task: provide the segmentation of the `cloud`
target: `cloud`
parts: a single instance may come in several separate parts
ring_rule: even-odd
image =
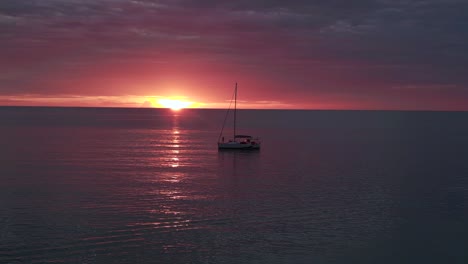
[[[143,108],[149,108],[153,107],[152,103],[149,101],[144,101],[144,103],[140,106]]]

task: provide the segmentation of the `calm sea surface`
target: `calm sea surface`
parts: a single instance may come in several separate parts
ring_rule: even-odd
[[[263,139],[262,150],[253,152],[218,152],[216,142],[225,114],[224,110],[183,110],[178,112],[162,109],[44,108],[1,107],[0,112],[0,263],[468,263],[468,113],[446,112],[326,111],[292,111],[242,110],[238,112],[239,133],[258,135]],[[226,132],[231,133],[229,123]]]

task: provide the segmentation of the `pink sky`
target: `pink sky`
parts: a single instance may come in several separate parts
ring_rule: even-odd
[[[46,0],[38,2],[22,2],[8,1],[0,3],[0,37],[2,41],[0,53],[0,105],[93,106],[138,107],[162,98],[175,98],[196,103],[196,107],[213,108],[227,107],[235,82],[239,83],[240,108],[336,109],[455,110],[468,110],[468,78],[464,72],[468,64],[468,37],[464,25],[468,26],[468,20],[451,5],[435,1],[424,1],[424,5],[378,1],[357,2],[352,5],[298,1],[283,3],[276,1],[219,1],[215,4],[204,1],[137,1],[97,0],[69,1]],[[460,2],[457,10],[468,10],[468,6]],[[435,24],[431,28],[424,24]]]

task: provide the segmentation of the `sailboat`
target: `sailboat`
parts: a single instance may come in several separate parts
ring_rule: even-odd
[[[233,134],[232,139],[225,140],[223,135],[223,131],[226,120],[230,110],[231,103],[226,114],[222,128],[220,134],[218,138],[218,149],[221,150],[225,149],[240,150],[256,150],[260,149],[261,143],[258,137],[255,138],[251,136],[247,135],[240,135],[236,134],[236,130],[237,102],[237,84],[236,82],[234,93],[234,107],[233,130]]]

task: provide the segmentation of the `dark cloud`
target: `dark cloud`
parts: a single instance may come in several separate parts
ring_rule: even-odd
[[[0,4],[0,80],[0,94],[11,95],[24,93],[45,94],[59,94],[110,95],[129,94],[129,85],[144,80],[156,83],[176,72],[185,79],[194,79],[200,85],[208,86],[212,83],[230,82],[229,76],[242,76],[247,84],[256,86],[251,96],[263,95],[266,101],[285,101],[302,104],[315,96],[335,100],[337,95],[355,101],[373,101],[387,106],[400,99],[400,93],[406,93],[419,104],[428,103],[428,109],[436,86],[441,88],[436,92],[448,98],[453,96],[468,103],[468,77],[464,72],[468,65],[468,15],[468,1],[456,0],[434,0],[292,1],[259,1],[169,0],[161,1],[139,0],[54,0],[32,1],[3,0]],[[149,90],[132,88],[134,94],[144,94]],[[394,89],[394,87],[418,87],[418,89]],[[109,84],[113,89],[105,89]]]

